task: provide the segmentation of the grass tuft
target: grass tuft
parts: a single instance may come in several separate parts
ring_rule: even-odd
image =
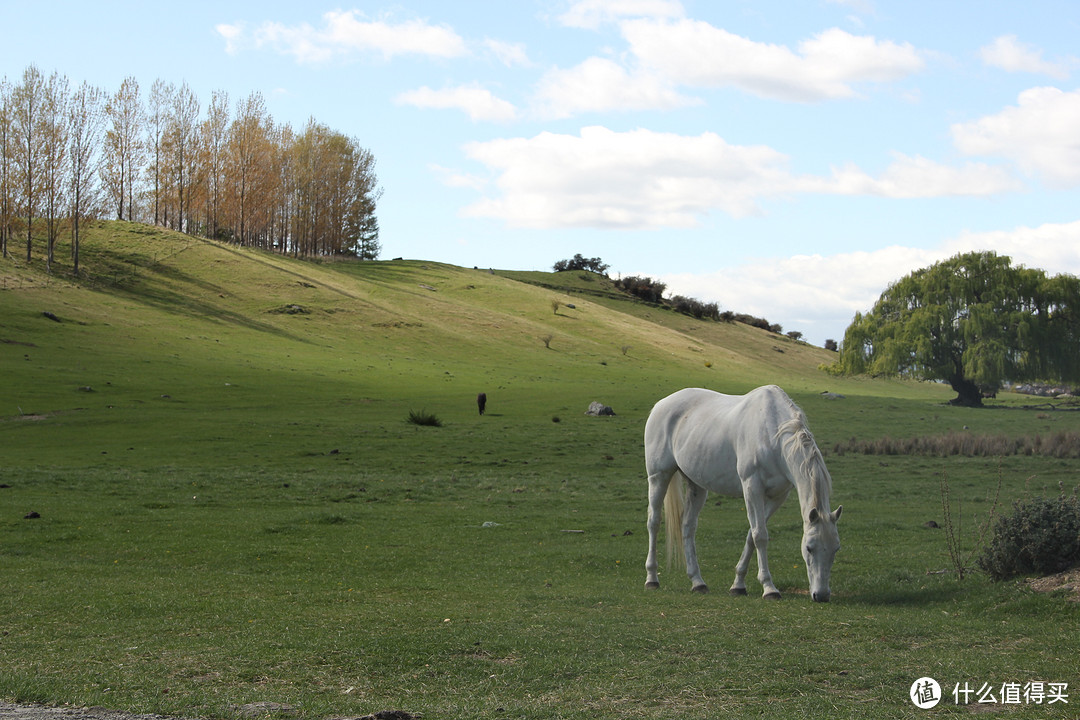
[[[443,423],[438,416],[425,410],[417,411],[413,410],[409,412],[408,422],[417,426],[438,427],[442,427]]]

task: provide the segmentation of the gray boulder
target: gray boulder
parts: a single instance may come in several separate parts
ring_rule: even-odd
[[[612,408],[594,400],[589,406],[589,407],[585,414],[591,416],[614,416],[615,414]]]

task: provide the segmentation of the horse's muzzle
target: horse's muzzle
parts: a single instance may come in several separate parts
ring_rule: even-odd
[[[825,603],[830,601],[831,593],[828,591],[821,591],[812,593],[812,598],[814,602],[818,602]]]

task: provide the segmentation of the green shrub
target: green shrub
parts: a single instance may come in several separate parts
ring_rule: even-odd
[[[616,287],[628,293],[645,301],[657,304],[662,303],[662,297],[667,287],[665,283],[646,276],[628,276],[620,278],[615,281]]]
[[[696,299],[678,295],[671,298],[670,303],[676,311],[700,319],[720,320],[720,311],[717,303],[706,303]]]
[[[979,559],[979,566],[997,581],[1024,574],[1052,574],[1066,569],[1080,562],[1080,502],[1075,493],[1071,496],[1062,494],[1055,498],[1038,497],[1015,503],[1013,515],[1000,517],[994,526],[988,546]]]
[[[553,266],[554,272],[560,272],[570,270],[586,270],[601,275],[605,275],[610,265],[603,263],[599,257],[587,258],[578,253],[571,259],[557,261]]]
[[[410,411],[408,421],[413,424],[420,426],[442,427],[442,421],[434,414],[424,410],[420,411]]]
[[[779,333],[783,328],[777,324],[770,324],[768,320],[758,317],[743,313],[738,313],[733,316],[735,321],[772,332]],[[722,319],[727,319],[722,317]]]

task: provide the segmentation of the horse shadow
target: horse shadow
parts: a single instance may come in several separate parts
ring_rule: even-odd
[[[952,603],[962,599],[970,593],[958,582],[950,586],[924,587],[915,588],[887,587],[858,589],[851,592],[834,592],[832,601],[845,604],[875,606],[927,607]]]

